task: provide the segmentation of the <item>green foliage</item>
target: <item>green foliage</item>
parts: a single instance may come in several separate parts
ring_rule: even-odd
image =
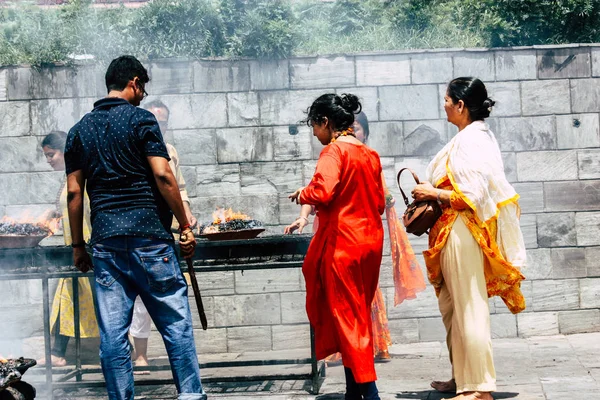
[[[291,56],[415,48],[484,46],[488,47],[578,42],[600,42],[600,1],[595,0],[297,0],[293,2],[286,0],[153,0],[139,8],[111,8],[95,7],[92,0],[70,0],[68,4],[55,8],[41,8],[29,2],[7,3],[0,9],[0,65],[25,64],[39,65],[50,63],[70,62],[77,56],[91,56],[104,62],[120,54],[132,54],[144,59],[168,57],[203,57],[218,56],[264,58],[283,58]]]

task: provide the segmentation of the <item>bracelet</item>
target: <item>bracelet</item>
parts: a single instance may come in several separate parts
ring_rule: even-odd
[[[181,226],[180,227],[180,232],[182,232],[186,230],[191,229],[191,225],[188,223]]]
[[[86,243],[84,242],[80,242],[82,243],[72,243],[71,246],[73,248],[84,248],[86,247]]]
[[[442,200],[441,202],[440,196],[442,192],[442,190],[440,189],[437,194],[437,196],[436,200],[439,206],[442,207],[443,205]]]
[[[298,219],[302,219],[301,218],[305,220],[307,224],[310,222],[308,218],[303,216],[299,216]]]

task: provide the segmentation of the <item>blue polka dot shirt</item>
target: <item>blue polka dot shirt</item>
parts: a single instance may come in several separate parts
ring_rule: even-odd
[[[67,174],[82,169],[86,182],[86,189],[90,198],[92,231],[91,244],[116,236],[134,236],[173,240],[170,228],[173,216],[171,210],[159,191],[147,159],[148,156],[158,156],[170,159],[156,119],[150,112],[134,106],[123,99],[115,98],[105,98],[95,102],[93,111],[85,115],[68,133],[64,156]]]

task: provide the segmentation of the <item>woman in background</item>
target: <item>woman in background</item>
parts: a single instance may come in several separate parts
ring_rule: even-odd
[[[73,282],[71,278],[60,278],[58,282],[56,293],[53,301],[50,319],[52,333],[54,340],[51,351],[51,364],[58,367],[66,365],[65,355],[68,343],[71,337],[75,337],[73,295]],[[78,282],[80,323],[80,338],[98,337],[99,333],[95,313],[92,290],[89,278],[79,278]],[[42,149],[48,163],[56,171],[65,171],[64,150],[66,139],[66,133],[61,131],[51,131],[43,140],[41,144]],[[69,246],[72,242],[67,209],[67,197],[66,176],[64,176],[56,199],[56,215],[62,219],[63,232],[65,245]],[[90,238],[89,201],[86,194],[86,204],[84,216],[84,236],[86,241]],[[44,359],[38,363],[45,364],[46,360]]]
[[[424,253],[430,281],[436,290],[440,310],[447,333],[447,342],[453,373],[452,380],[445,382],[434,381],[431,386],[440,391],[458,393],[455,399],[468,400],[480,399],[492,400],[491,392],[496,391],[496,376],[493,360],[488,297],[500,296],[511,312],[517,313],[525,309],[525,301],[520,289],[520,283],[524,278],[519,269],[524,265],[526,258],[524,242],[519,223],[518,195],[506,179],[500,150],[495,137],[484,120],[489,116],[494,103],[488,96],[485,85],[478,78],[465,77],[452,80],[447,87],[444,106],[448,121],[458,127],[459,132],[433,159],[427,169],[427,181],[414,187],[413,196],[417,201],[437,201],[444,212],[429,232],[429,249]]]

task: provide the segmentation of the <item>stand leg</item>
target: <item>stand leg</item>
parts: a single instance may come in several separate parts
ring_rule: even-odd
[[[43,277],[42,280],[43,302],[44,333],[45,360],[46,360],[45,370],[48,395],[49,400],[53,400],[52,375],[51,345],[51,329],[49,297],[49,289],[48,278]],[[60,327],[56,328],[60,330]]]
[[[81,347],[80,324],[80,315],[79,292],[79,287],[78,282],[79,278],[75,277],[73,279],[72,277],[73,291],[74,317],[74,329],[75,341],[76,369],[78,372],[76,376],[76,381],[82,381],[81,366]]]

